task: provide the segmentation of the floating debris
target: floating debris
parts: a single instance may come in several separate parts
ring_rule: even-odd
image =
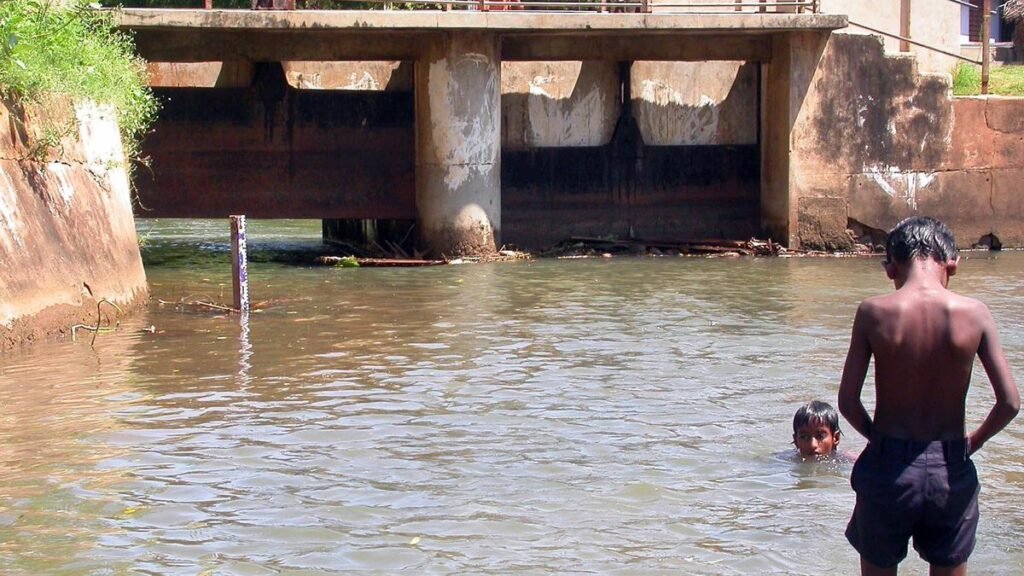
[[[437,260],[402,258],[358,258],[354,256],[346,256],[342,257],[334,256],[322,256],[317,259],[317,263],[325,265],[343,267],[408,267],[441,265],[449,262],[445,260]]]

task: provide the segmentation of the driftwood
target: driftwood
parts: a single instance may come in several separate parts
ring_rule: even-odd
[[[77,341],[77,330],[81,329],[90,331],[94,334],[89,346],[94,347],[97,336],[99,332],[113,332],[120,324],[117,314],[115,314],[115,325],[112,327],[101,327],[101,305],[105,303],[114,308],[118,314],[122,313],[121,308],[114,303],[104,298],[97,302],[97,315],[96,324],[93,326],[81,324],[76,324],[71,327],[72,341]],[[92,294],[91,288],[86,284],[85,286],[91,296]]]
[[[406,258],[361,258],[330,256],[317,257],[317,262],[324,265],[333,266],[337,266],[342,265],[347,262],[354,262],[360,267],[412,267],[442,265],[447,263],[447,260],[418,259]]]
[[[764,241],[752,238],[746,241],[711,239],[684,241],[666,241],[639,239],[612,239],[575,236],[563,244],[561,249],[584,248],[602,249],[608,251],[626,251],[637,253],[672,251],[682,254],[715,255],[737,254],[742,255],[779,255],[788,251],[770,239]]]
[[[238,310],[227,306],[220,305],[202,300],[191,300],[184,298],[178,301],[170,301],[159,299],[157,299],[157,303],[161,305],[172,305],[181,308],[193,307],[214,310],[219,312],[234,313],[240,312]]]

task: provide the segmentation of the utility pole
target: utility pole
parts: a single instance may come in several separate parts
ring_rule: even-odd
[[[982,4],[981,25],[982,70],[981,81],[981,94],[987,96],[989,89],[990,47],[989,37],[990,35],[990,24],[991,0],[983,0]]]

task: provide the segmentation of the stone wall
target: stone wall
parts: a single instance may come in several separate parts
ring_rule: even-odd
[[[67,118],[56,118],[56,126],[68,126],[69,133],[59,145],[45,152],[36,149],[40,112],[26,112],[8,102],[0,102],[0,351],[41,338],[67,334],[75,323],[96,324],[98,302],[105,299],[116,304],[126,313],[146,300],[147,286],[135,232],[130,191],[117,124],[110,110],[89,105],[51,107],[51,114],[67,114]],[[105,323],[117,314],[111,306],[101,306]]]
[[[952,98],[948,76],[919,74],[914,57],[886,57],[879,38],[850,35],[833,35],[827,42],[792,134],[792,196],[797,201],[799,245],[814,248],[847,248],[852,243],[846,229],[885,231],[907,215],[926,214],[948,221],[962,245],[968,246],[993,233],[1005,246],[1024,247],[1024,119],[1024,99],[984,98]]]

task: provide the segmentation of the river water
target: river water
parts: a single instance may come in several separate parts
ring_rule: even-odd
[[[258,307],[245,322],[216,310],[178,304],[184,301],[231,302],[227,222],[139,221],[152,297],[148,311],[124,321],[116,332],[35,346],[0,357],[0,573],[5,574],[419,574],[856,574],[858,559],[841,534],[853,505],[848,466],[790,462],[791,415],[800,404],[816,397],[834,402],[853,313],[860,299],[890,288],[876,259],[628,258],[540,261],[399,269],[309,268],[266,261],[265,251],[317,243],[318,222],[250,222],[250,293]],[[979,543],[971,562],[972,574],[1020,574],[1024,569],[1024,424],[1015,422],[976,457],[983,485]],[[1024,381],[1024,252],[969,252],[952,287],[988,302],[997,320],[1010,363]],[[970,425],[981,421],[993,397],[979,364],[968,404]],[[926,565],[911,551],[902,574],[926,574]],[[840,446],[856,454],[865,444],[851,429]]]

